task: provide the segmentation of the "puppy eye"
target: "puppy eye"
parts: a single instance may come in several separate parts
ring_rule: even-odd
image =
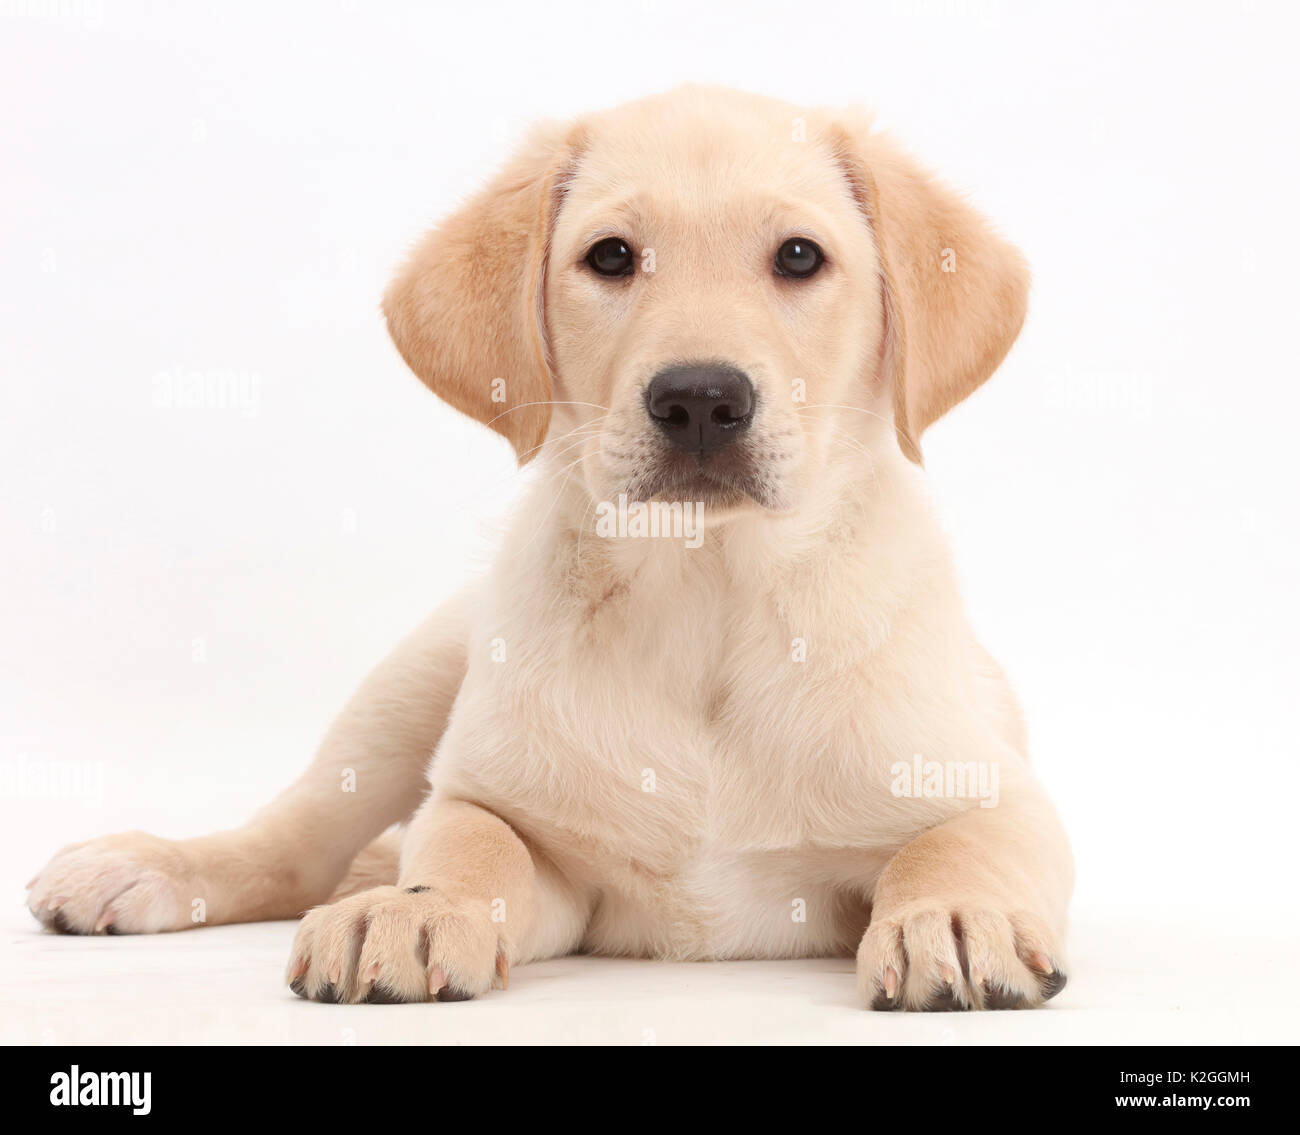
[[[625,241],[617,237],[610,237],[597,242],[589,251],[586,257],[587,264],[597,273],[604,276],[614,277],[632,274],[635,261],[634,254]]]
[[[779,275],[800,279],[807,278],[816,273],[824,263],[824,254],[818,245],[805,238],[791,238],[783,243],[777,251],[774,264],[775,270]]]

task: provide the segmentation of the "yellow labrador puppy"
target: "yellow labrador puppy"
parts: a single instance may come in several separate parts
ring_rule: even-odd
[[[576,951],[697,960],[855,954],[863,999],[877,1010],[1035,1007],[1062,989],[1071,857],[1059,821],[1030,769],[1016,703],[999,668],[972,637],[919,467],[922,431],[990,376],[1019,332],[1028,281],[1023,259],[984,220],[861,119],[712,89],[689,88],[539,132],[483,192],[420,243],[384,298],[389,329],[405,361],[441,398],[494,428],[542,469],[489,576],[434,614],[365,681],[302,778],[242,829],[184,842],[126,833],[64,848],[34,880],[29,907],[48,927],[75,934],[164,932],[212,922],[304,917],[286,975],[301,996],[344,1003],[464,999],[505,984],[511,965]]]

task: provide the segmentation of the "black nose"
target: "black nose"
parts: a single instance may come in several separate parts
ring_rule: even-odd
[[[746,374],[734,367],[718,364],[687,364],[667,368],[654,377],[647,388],[646,399],[647,409],[651,417],[675,446],[689,453],[702,456],[721,449],[735,440],[748,428],[752,418],[754,395],[753,387]]]

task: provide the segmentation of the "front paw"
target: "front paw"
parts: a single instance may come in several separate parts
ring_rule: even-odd
[[[196,924],[191,917],[192,905],[200,892],[191,863],[176,843],[140,832],[130,832],[71,845],[58,852],[29,885],[28,909],[46,928],[68,934],[151,933],[184,929]]]
[[[1031,1008],[1043,1004],[1062,990],[1067,982],[1054,936],[1041,919],[1022,911],[1003,911],[996,903],[922,903],[875,912],[856,955],[859,986],[871,1009],[934,1011]]]
[[[384,886],[308,911],[297,932],[286,977],[292,990],[305,999],[337,1003],[381,1003],[466,1000],[489,990],[498,977],[504,986],[507,974],[506,953],[487,903],[451,899],[437,888]]]

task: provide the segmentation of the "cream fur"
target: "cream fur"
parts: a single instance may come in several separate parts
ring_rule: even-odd
[[[921,431],[989,376],[1013,341],[1024,315],[1027,278],[1021,257],[968,208],[861,120],[706,88],[689,88],[539,133],[497,180],[419,246],[385,298],[390,328],[403,356],[434,391],[504,434],[541,471],[489,575],[435,614],[380,666],[342,713],[305,776],[241,830],[174,844],[136,833],[64,848],[35,880],[28,904],[47,925],[74,933],[186,929],[196,897],[214,922],[295,916],[313,904],[298,933],[287,978],[303,996],[347,1001],[470,997],[506,981],[510,966],[574,950],[686,959],[856,954],[863,999],[878,1009],[1036,1006],[1064,985],[1064,923],[1073,874],[1065,834],[1030,770],[1014,695],[971,633],[918,463]],[[599,538],[591,525],[596,504],[646,487],[660,450],[641,403],[645,382],[663,365],[685,359],[725,359],[749,373],[760,399],[749,438],[756,464],[749,497],[712,508],[700,547],[675,539]],[[914,756],[997,771],[996,807],[960,795],[900,796],[893,779]],[[654,253],[653,269],[618,284],[596,278],[581,263],[593,240],[613,232]],[[810,282],[776,281],[769,270],[774,247],[795,232],[827,249],[828,267]],[[339,793],[341,769],[356,769],[359,792]],[[365,844],[401,820],[405,832],[376,845]]]

